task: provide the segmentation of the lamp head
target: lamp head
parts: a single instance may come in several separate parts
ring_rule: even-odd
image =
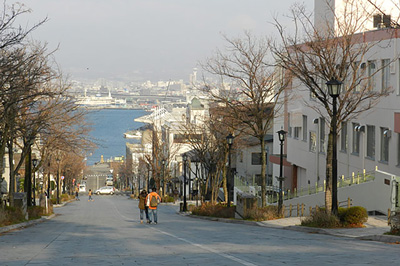
[[[226,138],[228,145],[232,145],[233,144],[234,136],[230,133]]]
[[[37,160],[36,158],[32,160],[32,163],[35,168],[38,164],[38,158]]]
[[[186,162],[188,158],[186,153],[185,152],[182,156],[183,161]]]
[[[340,93],[342,82],[335,79],[331,79],[330,81],[326,82],[326,84],[328,88],[328,92],[330,96],[334,97],[338,97]]]
[[[279,139],[281,142],[285,141],[285,136],[287,132],[282,129],[277,132],[278,134]]]

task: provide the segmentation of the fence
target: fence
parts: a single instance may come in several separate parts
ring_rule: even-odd
[[[306,211],[307,207],[304,203],[300,204],[294,205],[291,204],[287,206],[288,205],[283,205],[282,208],[283,213],[285,217],[302,217],[306,215]],[[345,207],[350,208],[352,205],[352,199],[348,198],[346,201],[338,202],[338,206],[341,207]],[[311,206],[308,206],[308,215],[310,215],[321,208],[321,206],[316,205],[315,207]]]
[[[310,186],[304,187],[297,189],[295,188],[292,192],[291,190],[283,191],[283,200],[287,200],[303,196],[315,194],[322,192],[325,192],[326,188],[326,183],[324,179],[324,183],[320,185],[316,182],[315,186]],[[375,179],[375,171],[371,172],[365,172],[365,171],[361,174],[357,172],[357,175],[353,172],[352,176],[347,178],[343,176],[339,177],[337,184],[337,188],[340,188],[349,186],[363,183],[371,181]],[[273,193],[267,197],[267,202],[270,204],[277,203],[279,198],[279,193]],[[274,187],[273,191],[279,191],[278,187]]]

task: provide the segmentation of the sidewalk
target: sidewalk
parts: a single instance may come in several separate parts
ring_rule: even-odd
[[[390,227],[387,222],[387,216],[370,216],[365,224],[364,223],[365,227],[361,228],[345,228],[331,229],[315,228],[300,226],[301,222],[301,218],[297,217],[281,219],[269,221],[258,222],[259,225],[262,226],[274,228],[279,228],[289,230],[299,231],[312,233],[316,233],[332,235],[342,237],[356,238],[356,239],[377,241],[391,243],[400,243],[400,236],[383,235],[390,231]]]
[[[341,237],[355,238],[355,239],[376,241],[388,243],[395,243],[400,244],[400,236],[384,235],[386,233],[390,231],[390,226],[387,225],[387,216],[370,216],[365,224],[365,228],[348,228],[328,229],[300,226],[301,222],[301,217],[295,217],[280,219],[259,222],[255,222],[242,220],[208,217],[203,217],[191,215],[187,215],[191,217],[230,223],[236,223],[261,226],[271,228],[304,232],[309,233],[326,234]]]

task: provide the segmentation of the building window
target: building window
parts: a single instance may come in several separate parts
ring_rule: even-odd
[[[347,152],[348,146],[348,141],[347,126],[347,122],[342,122],[341,127],[341,135],[340,133],[341,141],[341,151],[343,152]]]
[[[301,127],[294,127],[294,137],[295,139],[299,139],[300,137],[301,131]]]
[[[303,117],[303,141],[307,141],[307,116],[305,115],[301,116]]]
[[[254,165],[261,165],[262,163],[262,158],[261,153],[252,153],[251,156],[252,156],[251,159],[251,164]]]
[[[317,142],[317,136],[315,131],[310,131],[309,138],[310,138],[309,145],[309,151],[314,152],[316,152]]]
[[[390,84],[390,60],[388,59],[383,59],[382,62],[382,76],[381,74],[382,80],[382,91],[386,90],[389,88]]]
[[[375,158],[375,126],[371,125],[367,125],[367,152],[366,156],[369,158],[374,160]]]
[[[291,119],[291,115],[289,112],[288,115],[288,137],[291,137],[292,135]]]
[[[319,150],[321,153],[325,153],[325,118],[321,117],[320,120],[320,146]]]
[[[368,89],[372,91],[373,90],[375,90],[376,86],[375,74],[376,70],[376,61],[374,60],[370,60],[372,61],[368,61]]]
[[[389,160],[389,135],[390,137],[389,129],[387,128],[382,128],[380,129],[381,133],[381,156],[380,160],[387,163]]]
[[[354,62],[353,66],[353,70],[355,74],[356,75],[348,75],[346,79],[346,83],[350,84],[349,85],[353,83],[353,79],[354,77],[355,76],[356,85],[354,88],[354,92],[356,93],[360,92],[361,88],[361,84],[359,83],[361,74],[363,72],[361,71],[365,69],[365,63],[361,64],[360,61],[356,61],[358,62]]]
[[[353,131],[352,136],[352,153],[356,155],[359,155],[360,147],[360,132],[357,130],[355,129],[361,124],[357,123],[352,123],[352,127]]]

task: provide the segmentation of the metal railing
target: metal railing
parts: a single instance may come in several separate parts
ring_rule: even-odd
[[[293,191],[289,190],[283,191],[283,199],[287,200],[303,196],[316,194],[326,191],[326,182],[324,179],[324,182],[320,184],[317,181],[314,186],[309,185],[298,189],[295,188]],[[363,171],[362,173],[352,173],[352,176],[348,177],[342,176],[338,178],[337,187],[338,188],[361,184],[367,182],[375,180],[375,171],[367,172]],[[260,196],[261,191],[261,187],[255,182],[255,177],[249,178],[235,176],[235,187],[244,192],[256,196]],[[278,202],[279,194],[279,186],[267,186],[267,203],[272,204]]]

